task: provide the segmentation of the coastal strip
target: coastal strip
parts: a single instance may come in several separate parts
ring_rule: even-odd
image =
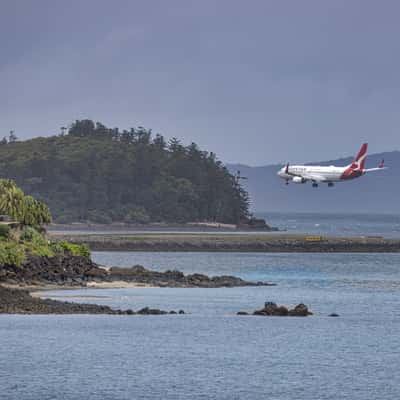
[[[67,302],[50,299],[43,299],[37,296],[31,295],[27,290],[10,288],[6,287],[0,285],[0,314],[96,314],[119,315],[155,315],[178,314],[184,314],[184,310],[174,311],[166,311],[158,309],[151,309],[146,307],[137,311],[129,309],[126,310],[114,309],[108,306],[94,304]]]
[[[274,284],[263,282],[250,282],[234,276],[215,276],[211,277],[203,274],[195,273],[186,275],[180,271],[174,270],[168,270],[163,272],[151,270],[139,265],[125,268],[117,267],[103,268],[86,257],[80,256],[63,256],[45,257],[31,256],[21,265],[0,265],[0,284],[9,288],[16,288],[20,287],[31,290],[45,290],[69,288],[114,288],[129,287],[133,288],[158,287],[191,288],[210,288],[256,286],[269,286]]]
[[[58,256],[48,257],[30,256],[22,265],[12,265],[8,264],[0,265],[0,314],[86,314],[147,315],[184,314],[184,310],[174,311],[165,311],[157,309],[151,309],[147,307],[137,311],[131,310],[116,310],[104,305],[72,303],[45,298],[37,291],[53,289],[105,288],[127,287],[142,288],[148,287],[200,288],[212,288],[246,286],[269,286],[273,284],[262,282],[249,282],[233,276],[217,276],[211,277],[198,273],[186,275],[176,270],[169,270],[162,272],[150,270],[138,265],[128,268],[115,267],[105,268],[96,264],[85,256],[59,255]],[[90,294],[84,297],[98,297]],[[36,293],[28,293],[32,290]]]
[[[76,243],[88,245],[91,250],[96,251],[145,251],[158,252],[162,251],[181,252],[267,252],[280,252],[284,253],[295,252],[378,252],[400,252],[400,239],[388,239],[376,236],[344,237],[329,237],[298,235],[276,234],[190,234],[183,233],[165,234],[81,234],[67,233],[69,234],[52,234],[50,238],[54,241],[67,240]]]

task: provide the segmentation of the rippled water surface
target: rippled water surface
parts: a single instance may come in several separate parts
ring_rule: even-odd
[[[168,309],[184,309],[188,315],[143,316],[0,316],[0,398],[14,399],[305,399],[397,399],[400,388],[400,254],[271,254],[249,253],[122,253],[99,252],[93,255],[95,261],[107,265],[131,266],[138,263],[158,270],[179,269],[186,273],[231,274],[247,279],[275,282],[278,286],[228,289],[177,289],[159,288],[63,291],[47,293],[65,296],[95,294],[103,297],[76,300],[108,304],[113,307],[137,309],[146,306]],[[265,300],[291,306],[304,301],[316,314],[307,318],[293,318],[239,317],[234,314],[240,310],[253,310],[262,306]],[[327,317],[332,311],[341,314],[339,318]]]
[[[256,213],[257,217],[264,218],[270,226],[276,227],[281,231],[296,234],[304,234],[348,237],[349,236],[382,236],[388,238],[400,238],[400,214],[358,214],[344,213],[340,214],[336,213],[285,213],[269,212],[267,213]],[[156,226],[148,227],[144,229],[114,226],[112,230],[105,230],[98,227],[93,228],[89,227],[81,227],[80,229],[78,224],[73,230],[69,229],[65,230],[54,225],[51,229],[52,234],[88,234],[92,233],[101,234],[122,234],[177,233],[204,234],[200,230],[191,231],[189,230],[179,231],[179,229],[170,230],[164,229],[157,230]],[[221,233],[234,235],[239,233],[248,235],[257,234],[274,235],[282,232],[250,231],[245,231],[241,232],[228,230]],[[213,230],[206,232],[209,234],[219,234],[218,230]]]
[[[344,213],[340,214],[336,213],[259,213],[258,216],[266,219],[270,225],[275,226],[290,233],[303,233],[333,236],[382,236],[388,238],[400,238],[400,214],[358,214]]]

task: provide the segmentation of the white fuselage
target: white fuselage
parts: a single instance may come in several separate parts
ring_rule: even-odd
[[[288,167],[289,174],[286,173],[286,168],[284,167],[279,170],[278,174],[281,178],[289,180],[293,178],[293,175],[303,176],[312,175],[316,175],[322,178],[321,181],[330,182],[337,182],[343,180],[343,175],[347,167],[325,166],[312,166],[298,165],[294,165]]]
[[[352,163],[346,166],[341,167],[330,165],[332,166],[304,165],[291,165],[287,164],[279,170],[277,174],[280,178],[285,179],[287,185],[291,180],[291,182],[300,184],[308,182],[312,182],[312,187],[318,187],[318,183],[327,183],[330,187],[334,185],[334,182],[345,181],[351,180],[360,177],[368,172],[381,171],[384,169],[384,159],[380,162],[377,168],[373,168],[365,169],[365,161],[367,152],[368,144],[364,142],[359,152]]]

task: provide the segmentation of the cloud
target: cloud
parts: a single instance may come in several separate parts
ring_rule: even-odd
[[[38,0],[34,5],[24,7],[25,2],[6,2],[0,20],[0,41],[4,49],[0,71],[0,127],[5,133],[14,128],[22,138],[53,132],[75,118],[89,117],[113,126],[145,125],[170,136],[179,136],[186,142],[195,141],[218,154],[225,161],[261,164],[289,160],[304,161],[336,157],[350,153],[364,140],[370,140],[372,149],[379,151],[400,148],[400,140],[396,132],[399,121],[397,106],[400,94],[398,26],[397,17],[400,6],[395,2],[345,1],[325,2],[316,1],[268,2],[255,0],[247,4],[240,1],[156,1],[149,3],[120,1],[118,5],[105,1],[68,2],[68,6],[43,0]]]

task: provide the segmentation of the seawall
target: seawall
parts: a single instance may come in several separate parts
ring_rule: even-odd
[[[349,238],[333,237],[321,237],[298,235],[236,234],[152,234],[128,235],[106,234],[69,234],[65,235],[52,235],[52,240],[67,240],[78,243],[86,243],[93,251],[186,251],[190,252],[203,251],[210,252],[214,251],[243,252],[400,252],[400,239],[387,239],[379,237],[353,237]]]

